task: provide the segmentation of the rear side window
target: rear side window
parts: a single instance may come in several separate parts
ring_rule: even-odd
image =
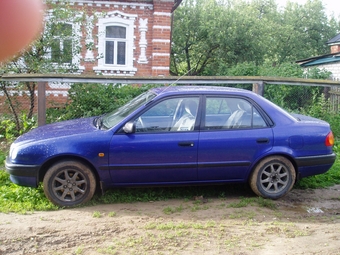
[[[205,129],[208,130],[235,129],[239,129],[260,128],[267,127],[266,123],[255,107],[248,101],[242,98],[228,97],[206,97],[205,122]]]

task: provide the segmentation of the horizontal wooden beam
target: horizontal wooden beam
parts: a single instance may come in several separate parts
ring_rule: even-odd
[[[0,77],[0,80],[5,81],[14,81],[49,82],[72,83],[93,83],[116,84],[165,84],[169,85],[178,84],[194,85],[195,84],[210,84],[208,85],[217,84],[266,84],[289,85],[312,86],[323,86],[325,87],[340,86],[340,81],[324,80],[281,77],[249,76],[186,76],[148,77],[124,76],[85,75],[75,74],[6,74]]]

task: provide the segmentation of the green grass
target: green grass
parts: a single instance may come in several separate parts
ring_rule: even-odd
[[[240,201],[228,204],[227,208],[228,207],[233,208],[237,208],[246,207],[249,205],[254,206],[252,205],[256,205],[262,207],[268,208],[273,210],[276,209],[276,205],[273,201],[269,199],[265,199],[261,197],[255,197],[247,198],[241,197]]]
[[[0,166],[1,166],[6,158],[7,153],[2,151],[0,151]]]
[[[23,187],[13,184],[9,179],[9,175],[1,169],[0,172],[0,212],[9,213],[9,212],[26,213],[34,211],[39,211],[54,210],[59,209],[51,203],[49,201],[45,196],[41,186],[37,189],[28,187]]]

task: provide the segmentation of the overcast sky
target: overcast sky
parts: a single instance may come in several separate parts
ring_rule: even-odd
[[[327,14],[329,15],[334,14],[335,17],[338,17],[340,14],[340,0],[322,0],[323,3],[326,9]],[[304,4],[307,0],[289,0],[292,2],[296,2],[300,4]],[[277,3],[282,4],[284,7],[286,0],[277,0]]]

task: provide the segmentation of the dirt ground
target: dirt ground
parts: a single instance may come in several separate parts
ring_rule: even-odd
[[[233,254],[242,255],[259,254],[263,255],[270,254],[323,254],[340,254],[340,184],[327,189],[307,190],[293,190],[284,198],[273,202],[276,206],[276,210],[261,206],[261,202],[249,191],[240,191],[240,194],[228,196],[222,199],[214,198],[197,197],[190,200],[171,200],[156,202],[113,204],[45,212],[35,212],[27,215],[11,214],[0,214],[0,254],[54,254],[163,254]],[[253,201],[245,207],[240,205],[245,201]]]

